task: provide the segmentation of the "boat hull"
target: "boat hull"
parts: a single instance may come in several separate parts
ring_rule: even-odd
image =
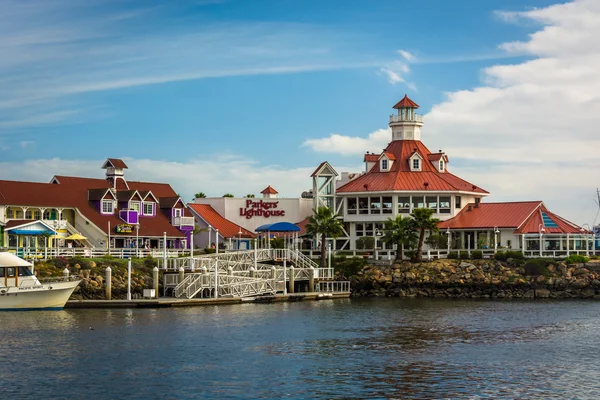
[[[42,287],[25,289],[12,287],[7,290],[0,290],[0,311],[49,310],[58,310],[62,309],[80,281],[75,281],[46,283]]]

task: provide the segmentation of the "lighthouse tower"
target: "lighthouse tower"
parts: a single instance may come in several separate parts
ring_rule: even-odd
[[[423,124],[423,119],[421,115],[416,115],[415,110],[420,107],[406,95],[393,108],[398,110],[398,115],[390,115],[389,124],[392,131],[392,140],[421,140],[420,133],[421,135],[420,129]]]

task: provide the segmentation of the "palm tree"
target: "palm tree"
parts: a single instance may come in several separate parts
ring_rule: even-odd
[[[203,192],[199,192],[194,195],[194,198],[205,198],[207,197],[205,193]]]
[[[225,194],[221,197],[228,198],[233,198],[234,196],[234,195],[230,193],[227,193]]]
[[[437,225],[441,220],[431,217],[436,210],[425,208],[417,208],[410,214],[412,218],[411,223],[414,229],[419,230],[419,237],[417,249],[416,260],[420,262],[422,258],[422,249],[424,241],[425,235],[425,231],[428,230],[431,232],[439,232]]]
[[[402,261],[402,255],[405,247],[412,248],[417,241],[417,234],[413,226],[413,222],[411,218],[404,218],[400,215],[395,218],[396,219],[388,218],[384,226],[382,241],[388,245],[396,245],[397,247],[395,262],[399,262]]]
[[[244,197],[249,198],[255,198],[255,195],[253,194],[248,194]]]
[[[326,238],[328,237],[335,238],[343,234],[343,225],[331,209],[323,206],[313,210],[313,216],[308,217],[307,232],[313,236],[321,235],[321,250],[320,267],[325,269],[326,263]]]

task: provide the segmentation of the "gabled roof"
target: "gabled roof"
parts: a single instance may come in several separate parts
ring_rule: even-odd
[[[394,154],[390,152],[384,151],[379,157],[379,159],[383,157],[384,156],[388,158],[390,160],[396,160],[396,158]]]
[[[194,203],[188,205],[193,214],[199,217],[215,229],[219,229],[219,235],[225,238],[230,238],[239,237],[239,233],[241,229],[243,239],[244,238],[250,238],[254,237],[254,234],[246,229],[221,216],[210,204],[198,204]]]
[[[437,225],[441,230],[446,229],[491,229],[495,228],[514,229],[513,234],[539,234],[540,226],[544,226],[544,233],[559,234],[563,233],[580,234],[587,232],[580,227],[549,211],[541,200],[540,201],[523,202],[480,203],[476,208],[474,202],[465,206],[454,218],[441,222]]]
[[[113,199],[115,199],[115,197],[110,188],[102,188],[98,189],[88,189],[88,199],[91,201],[99,201],[105,198],[106,194],[110,194]]]
[[[394,109],[405,108],[419,108],[418,104],[417,104],[413,101],[405,94],[404,98],[397,103],[397,104],[393,106]]]
[[[148,201],[147,198],[150,197],[156,202],[160,202],[159,201],[154,195],[151,191],[147,190],[141,190],[143,191],[139,191],[140,196],[141,196],[143,201]]]
[[[105,168],[111,167],[119,169],[128,169],[127,165],[125,164],[123,160],[119,159],[112,158],[108,158],[105,162],[102,167],[102,169],[107,169]]]
[[[306,218],[296,224],[300,229],[301,230],[297,233],[299,237],[306,236],[308,235],[307,228],[309,221],[307,216]]]
[[[338,176],[338,174],[332,166],[326,161],[324,162],[322,162],[314,171],[311,175],[311,177],[313,177],[321,173],[321,172],[324,168],[328,168],[330,171],[334,176]]]
[[[269,185],[269,186],[262,191],[260,192],[263,194],[278,194],[278,193],[274,188]]]
[[[377,162],[380,156],[380,155],[372,153],[366,153],[364,156],[363,162]]]
[[[135,190],[119,190],[117,193],[117,198],[119,202],[125,202],[129,201],[134,198],[136,194],[139,196],[138,192]]]
[[[5,227],[5,231],[15,231],[25,227],[38,224],[42,227],[44,231],[49,232],[55,233],[56,231],[48,224],[41,220],[11,220],[6,223]]]
[[[173,208],[177,203],[182,202],[181,198],[178,196],[172,196],[170,197],[160,197],[159,200],[159,207],[162,209],[169,208]]]
[[[431,153],[433,154],[429,154],[427,157],[429,161],[438,161],[441,159],[442,159],[446,162],[448,161],[448,157],[443,153]]]
[[[432,154],[420,140],[395,140],[388,145],[384,152],[393,154],[396,160],[387,172],[382,172],[379,164],[375,164],[369,171],[343,185],[337,189],[337,193],[345,193],[375,191],[455,191],[478,193],[486,196],[488,192],[452,174],[446,169],[443,173],[430,163],[422,163],[420,171],[411,171],[408,160],[416,153],[422,158]]]

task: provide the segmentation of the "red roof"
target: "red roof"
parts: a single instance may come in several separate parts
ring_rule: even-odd
[[[307,230],[307,226],[309,222],[308,217],[305,218],[305,219],[295,224],[297,226],[301,229],[300,230],[298,233],[298,237],[306,236],[308,234]]]
[[[260,192],[263,194],[278,194],[278,192],[273,188],[270,185],[262,191]]]
[[[338,188],[336,192],[343,193],[374,191],[417,191],[421,190],[442,191],[460,191],[480,193],[487,196],[488,192],[446,171],[440,172],[437,165],[433,165],[428,161],[422,161],[421,171],[410,171],[409,158],[416,152],[425,160],[431,153],[421,141],[415,140],[397,140],[390,143],[384,152],[392,154],[396,160],[392,165],[389,172],[381,172],[378,163],[368,172]]]
[[[396,160],[396,158],[394,154],[388,151],[385,151],[381,154],[384,155],[389,159],[392,160]]]
[[[11,181],[0,181],[0,205],[17,206],[46,207],[57,208],[61,207],[76,208],[95,225],[104,232],[107,233],[109,222],[112,228],[123,222],[116,214],[106,215],[101,214],[95,202],[88,200],[88,190],[93,189],[111,188],[110,182],[105,179],[59,176],[55,176],[52,181],[58,183],[46,183]],[[140,227],[139,232],[140,236],[161,237],[165,231],[168,237],[184,237],[184,234],[171,224],[169,215],[159,209],[158,204],[156,204],[156,217],[139,217]],[[150,190],[157,198],[177,195],[170,185],[166,184],[143,182],[128,182],[131,190]],[[135,236],[135,232],[131,234],[121,234],[118,236]]]
[[[128,169],[127,165],[125,164],[123,160],[119,159],[112,158],[108,158],[103,167],[104,169],[109,163],[112,167],[116,168],[121,169]]]
[[[245,238],[250,238],[254,237],[254,234],[246,229],[223,217],[209,204],[197,204],[188,204],[189,208],[215,229],[218,229],[221,236],[225,238],[232,238],[239,237],[239,233],[241,229],[242,234],[241,236]]]
[[[377,162],[380,156],[381,155],[370,153],[365,153],[363,161],[366,162]]]
[[[24,225],[36,222],[38,222],[37,220],[25,219],[23,220],[11,220],[7,221],[6,226],[5,224],[5,229],[10,229]]]
[[[544,233],[568,233],[579,234],[587,232],[580,227],[549,211],[541,200],[524,202],[480,203],[478,207],[471,203],[467,205],[453,218],[439,223],[438,228],[443,229],[478,229],[509,228],[514,229],[515,234],[539,233],[540,225],[544,226]],[[557,227],[544,225],[542,213],[546,214]]]
[[[397,104],[393,106],[394,109],[405,108],[419,108],[418,104],[417,104],[413,101],[405,94],[404,98],[397,103]]]

